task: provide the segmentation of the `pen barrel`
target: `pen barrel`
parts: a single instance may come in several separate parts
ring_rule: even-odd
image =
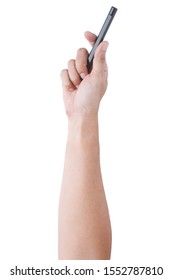
[[[108,30],[117,11],[117,8],[116,8],[112,6],[110,10],[102,27],[93,47],[89,55],[88,54],[87,65],[88,71],[90,72],[92,65],[92,64],[94,57],[95,52],[99,44],[103,41]]]

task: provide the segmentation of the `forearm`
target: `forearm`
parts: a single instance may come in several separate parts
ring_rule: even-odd
[[[68,136],[65,160],[61,194],[59,208],[59,255],[60,259],[110,259],[111,235],[111,231],[109,217],[106,200],[104,192],[100,167],[99,143],[98,120],[97,116],[93,116],[91,117],[82,117],[78,119],[73,119],[69,121],[68,132]]]
[[[97,185],[102,183],[101,180],[100,166],[99,145],[98,125],[98,121],[97,116],[93,118],[82,118],[75,120],[69,121],[68,126],[68,135],[66,151],[64,170],[63,183],[64,187],[69,185],[69,182],[73,182],[77,186],[82,187],[80,186],[91,188],[95,184],[97,179]]]

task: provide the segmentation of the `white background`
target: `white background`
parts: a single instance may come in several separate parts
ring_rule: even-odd
[[[118,12],[106,38],[110,43],[107,55],[109,70],[109,87],[100,107],[100,136],[102,172],[110,213],[113,233],[112,258],[110,262],[99,262],[104,265],[113,266],[165,266],[165,276],[159,279],[171,279],[171,267],[173,256],[172,225],[173,149],[173,30],[172,1],[139,0],[105,1],[98,0],[76,1],[41,1],[37,0],[23,1],[0,1],[0,193],[1,236],[0,240],[1,262],[1,273],[4,279],[10,279],[9,270],[15,266],[38,266],[43,267],[51,265],[60,266],[71,263],[57,261],[57,224],[58,202],[62,174],[67,131],[67,121],[63,106],[61,84],[59,76],[61,69],[65,68],[69,59],[74,58],[79,47],[91,48],[82,35],[85,30],[91,30],[97,34],[112,4],[118,8]],[[72,262],[73,266],[78,267],[80,262]]]

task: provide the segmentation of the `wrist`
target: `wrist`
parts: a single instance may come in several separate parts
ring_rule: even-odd
[[[86,114],[84,115],[76,115],[68,119],[68,140],[71,141],[90,141],[94,139],[98,139],[98,114]]]

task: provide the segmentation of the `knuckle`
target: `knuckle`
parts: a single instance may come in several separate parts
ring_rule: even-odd
[[[84,48],[80,48],[79,50],[78,48],[77,54],[77,58],[80,59],[85,59],[87,56],[88,55],[88,51]]]
[[[68,65],[70,65],[74,64],[75,60],[74,59],[70,59],[68,62]]]
[[[61,70],[60,75],[61,79],[63,77],[67,70],[68,69],[63,69],[64,70]]]
[[[86,49],[84,48],[79,48],[77,52],[80,53],[86,52]]]

